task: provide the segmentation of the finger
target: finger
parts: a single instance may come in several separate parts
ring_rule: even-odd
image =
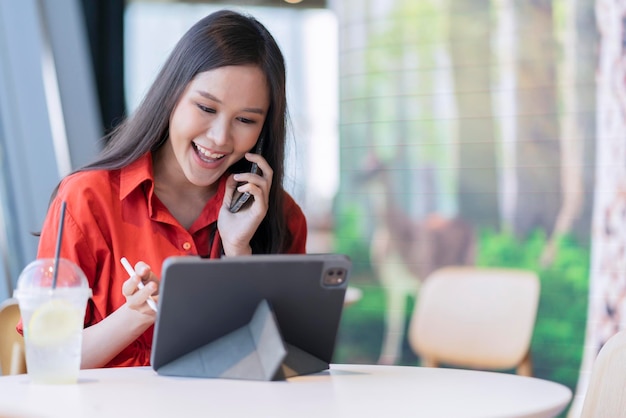
[[[136,291],[135,295],[140,298],[140,299],[145,301],[157,291],[157,285],[153,282],[149,282],[144,286]]]
[[[138,287],[139,279],[136,275],[133,275],[124,282],[122,286],[122,294],[126,297],[133,295],[136,291]]]
[[[262,193],[262,185],[257,184],[250,182],[246,182],[248,183],[244,183],[237,187],[237,191],[243,193],[248,192],[254,195],[257,195],[260,190]]]
[[[241,183],[236,186],[237,191],[242,192],[251,192],[254,190],[246,187],[252,185],[256,186],[264,191],[268,191],[271,185],[272,173],[268,175],[265,174],[261,175],[245,172],[243,173],[238,173],[233,176],[234,180]]]
[[[135,271],[136,273],[144,284],[151,282],[155,282],[157,286],[161,283],[159,279],[148,264],[140,260],[135,266]]]
[[[151,282],[144,286],[140,288],[133,294],[127,298],[127,303],[130,307],[134,309],[139,310],[145,313],[150,312],[154,312],[152,308],[149,306],[148,302],[151,297],[151,294],[156,291],[157,287],[156,287],[155,283]]]
[[[232,174],[227,178],[226,185],[225,194],[223,200],[223,204],[226,208],[230,208],[231,205],[233,201],[233,196],[235,192],[236,188],[238,184],[234,177],[236,175]]]
[[[260,168],[260,172],[258,175],[264,178],[271,180],[273,176],[273,171],[271,167],[267,161],[262,155],[258,154],[250,153],[246,153],[246,159],[251,162],[257,163],[259,170]]]
[[[158,297],[155,301],[154,292],[158,291],[158,287],[156,283],[154,282],[149,282],[146,286],[145,288],[152,293],[151,294],[151,295],[146,298],[145,303],[149,308],[151,311],[156,312],[158,308],[157,309]]]
[[[135,264],[134,270],[135,269],[136,274],[142,278],[147,277],[151,269],[149,265],[142,261],[140,261]]]
[[[258,174],[247,172],[240,173],[236,173],[233,177],[236,182],[242,184],[236,184],[235,186],[239,191],[239,187],[248,183],[254,183],[259,184],[265,181],[265,178]]]
[[[250,194],[255,205],[261,204],[262,206],[266,206],[266,201],[270,192],[266,193],[263,187],[252,183],[246,183],[237,189],[239,192],[246,193],[246,192]]]
[[[226,190],[225,194],[230,196],[235,190],[238,184],[238,182],[235,178],[235,174],[231,174],[227,179],[226,184]]]

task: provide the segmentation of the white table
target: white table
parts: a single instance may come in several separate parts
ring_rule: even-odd
[[[159,376],[150,368],[130,368],[82,370],[77,385],[48,386],[31,384],[26,375],[0,377],[0,417],[18,418],[23,417],[134,417],[316,417],[426,417],[430,418],[553,417],[563,410],[571,399],[571,391],[563,385],[543,380],[501,373],[400,366],[333,365],[330,370],[319,374],[292,378],[287,381],[269,382],[213,379],[176,378]]]

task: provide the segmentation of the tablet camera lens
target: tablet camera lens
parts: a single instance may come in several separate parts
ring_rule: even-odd
[[[335,269],[330,269],[326,271],[324,278],[324,284],[330,286],[338,286],[344,283],[346,274],[345,270],[340,268],[333,268]]]

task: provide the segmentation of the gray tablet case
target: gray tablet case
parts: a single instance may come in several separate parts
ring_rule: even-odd
[[[260,255],[214,259],[203,259],[196,257],[169,257],[163,264],[159,303],[151,356],[152,367],[159,375],[195,377],[264,380],[280,380],[293,376],[318,372],[328,369],[333,355],[351,264],[349,257],[338,254],[306,254],[302,255]]]

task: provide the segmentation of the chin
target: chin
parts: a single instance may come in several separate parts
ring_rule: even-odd
[[[188,181],[195,186],[200,187],[210,187],[217,184],[222,176],[223,172],[213,173],[209,176],[188,175],[186,176]]]

